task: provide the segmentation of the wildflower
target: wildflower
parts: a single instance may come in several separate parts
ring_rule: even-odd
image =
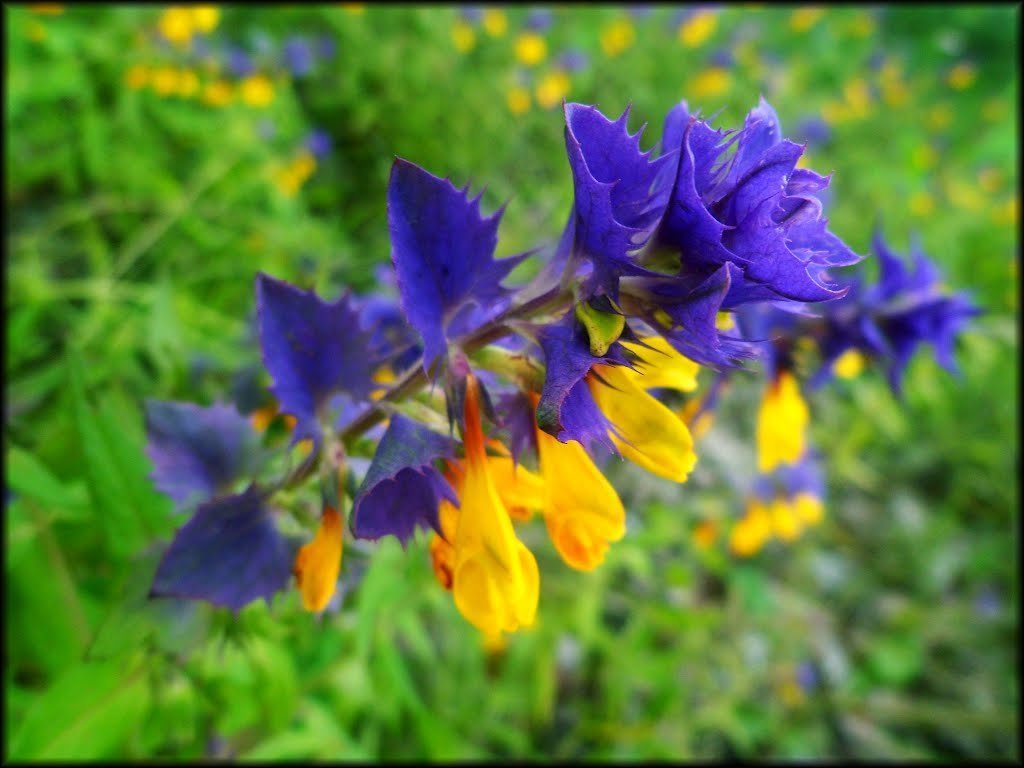
[[[909,211],[916,216],[923,217],[930,215],[935,210],[935,201],[931,194],[923,190],[918,190],[909,198],[908,205]]]
[[[243,102],[254,107],[266,107],[274,100],[274,91],[273,84],[265,75],[259,74],[247,76],[239,85],[239,93]]]
[[[312,46],[306,38],[295,36],[291,36],[285,40],[282,49],[282,59],[285,67],[294,77],[302,77],[307,75],[311,72],[314,65],[314,58]]]
[[[721,68],[713,67],[702,70],[691,82],[690,92],[697,98],[706,98],[720,95],[728,89],[730,82],[729,72]]]
[[[463,441],[466,453],[465,474],[454,544],[455,556],[452,590],[456,606],[467,620],[487,635],[510,632],[533,625],[539,593],[539,574],[534,556],[515,536],[509,515],[496,490],[488,467],[480,414],[478,384],[471,374],[466,381]]]
[[[570,73],[578,72],[586,69],[589,64],[589,58],[585,52],[576,48],[571,48],[566,50],[558,57],[557,62],[558,68]]]
[[[757,553],[771,537],[772,529],[772,520],[764,504],[757,500],[749,500],[744,517],[734,523],[730,531],[729,542],[730,550],[739,557],[748,557]]]
[[[518,85],[514,85],[507,90],[506,101],[509,109],[513,114],[518,115],[523,114],[529,110],[531,103],[531,98],[529,90],[522,86]]]
[[[805,7],[795,10],[790,17],[790,25],[791,29],[797,32],[806,32],[818,22],[824,15],[824,9],[815,7]]]
[[[177,94],[184,97],[190,97],[199,91],[199,78],[195,72],[186,68],[182,68],[178,70],[177,81]]]
[[[534,8],[529,11],[526,18],[524,26],[528,29],[537,32],[544,32],[551,26],[553,19],[553,15],[550,9],[544,8]]]
[[[708,9],[696,11],[686,17],[678,26],[678,38],[683,45],[689,48],[694,48],[700,46],[712,36],[717,26],[717,11]]]
[[[161,35],[170,42],[179,46],[188,45],[194,33],[194,19],[191,9],[184,7],[174,6],[167,9],[162,13],[158,22],[158,28]]]
[[[342,555],[342,523],[340,514],[330,506],[325,505],[320,524],[313,540],[302,546],[299,550],[294,562],[293,571],[301,596],[303,606],[307,611],[316,612],[323,611],[334,594],[340,570]]]
[[[805,444],[804,435],[808,419],[808,409],[800,393],[799,386],[793,374],[787,370],[781,370],[767,388],[758,411],[756,436],[757,444],[757,464],[759,473],[769,472],[781,463],[794,463],[803,455]]]
[[[604,560],[609,544],[622,538],[625,533],[625,510],[616,492],[578,442],[560,442],[544,432],[537,430],[536,436],[540,470],[547,493],[544,514],[549,534],[559,554],[569,566],[579,570],[589,571],[599,566]],[[538,398],[534,395],[535,405]]]
[[[474,29],[468,24],[460,19],[453,24],[451,31],[451,38],[456,50],[462,53],[468,53],[475,45],[475,41],[476,35]]]
[[[970,62],[964,62],[957,63],[949,72],[946,79],[949,86],[955,90],[964,90],[970,87],[975,81],[977,77],[977,71],[974,65]]]
[[[128,87],[137,90],[143,88],[149,81],[150,75],[150,71],[145,65],[139,64],[135,64],[125,73],[125,82]]]
[[[616,57],[632,46],[635,39],[635,29],[631,20],[627,17],[622,17],[608,24],[601,30],[600,43],[603,51],[610,58]]]
[[[152,72],[151,83],[155,92],[162,96],[168,96],[176,92],[178,87],[178,72],[176,68],[168,66],[164,66],[156,69]]]
[[[527,31],[517,36],[514,47],[516,59],[525,66],[535,66],[545,59],[547,55],[547,45],[543,37],[536,33]]]
[[[201,99],[205,104],[216,107],[223,106],[231,102],[233,95],[232,85],[227,80],[214,80],[205,85],[202,92]]]
[[[192,25],[195,30],[201,33],[206,34],[210,32],[219,24],[220,14],[219,8],[215,6],[194,6],[190,8]]]
[[[857,350],[852,348],[846,350],[837,357],[833,363],[833,371],[838,378],[847,379],[852,379],[857,377],[861,372],[865,365],[864,355]]]
[[[538,105],[546,109],[552,108],[561,102],[569,92],[570,82],[568,75],[563,71],[556,69],[544,75],[537,84],[536,95]]]
[[[484,9],[481,15],[481,23],[485,31],[489,35],[493,37],[500,37],[507,31],[507,17],[504,11],[498,8],[489,7]]]
[[[717,523],[713,520],[703,520],[694,528],[693,535],[693,541],[698,548],[704,550],[710,549],[714,544],[718,534],[718,528]]]
[[[237,46],[230,46],[227,51],[226,58],[227,68],[232,75],[238,78],[244,78],[253,74],[256,70],[255,65],[250,55],[243,49]]]

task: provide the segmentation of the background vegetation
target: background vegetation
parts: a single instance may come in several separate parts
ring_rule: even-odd
[[[792,8],[729,6],[713,9],[595,7],[479,9],[330,6],[227,8],[195,17],[187,30],[161,7],[5,6],[6,93],[5,729],[7,758],[685,758],[756,757],[1020,758],[1018,666],[1018,122],[1019,7]],[[489,211],[506,201],[499,256],[557,238],[572,199],[564,152],[561,98],[595,104],[612,116],[632,103],[631,127],[648,122],[643,147],[659,139],[663,114],[681,97],[724,126],[737,126],[761,93],[775,105],[787,136],[807,141],[811,167],[833,172],[831,228],[864,254],[876,222],[900,253],[915,231],[954,289],[969,291],[986,312],[961,339],[958,380],[921,353],[910,367],[902,400],[892,396],[878,370],[812,394],[812,433],[827,461],[827,520],[802,539],[743,560],[693,534],[703,520],[722,525],[740,513],[751,468],[756,376],[730,390],[690,483],[677,487],[623,466],[614,479],[630,509],[629,533],[594,575],[565,569],[538,528],[532,541],[544,578],[537,626],[491,656],[433,579],[424,541],[368,547],[346,541],[342,604],[319,620],[303,612],[294,592],[230,613],[145,597],[159,554],[181,521],[149,483],[142,422],[143,398],[250,402],[259,361],[251,323],[257,269],[336,296],[344,286],[367,292],[389,254],[384,191],[393,155],[480,189]],[[248,52],[257,75],[241,72],[228,46]]]

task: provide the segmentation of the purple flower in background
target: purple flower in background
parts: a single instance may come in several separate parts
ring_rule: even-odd
[[[548,8],[535,8],[530,11],[527,16],[525,22],[526,28],[536,32],[541,32],[545,31],[551,26],[553,19],[553,14]]]
[[[998,590],[991,585],[987,585],[980,590],[975,597],[974,606],[975,613],[982,618],[991,619],[1001,614],[1003,601]]]
[[[318,160],[324,158],[330,153],[332,146],[330,135],[326,132],[320,129],[314,129],[308,135],[305,142],[305,146]]]
[[[581,71],[587,68],[589,64],[589,58],[585,51],[578,48],[570,48],[562,53],[558,58],[558,67],[570,73]]]
[[[735,56],[729,48],[725,47],[719,47],[712,52],[708,60],[709,64],[714,67],[727,69],[735,66]]]
[[[316,43],[316,48],[315,52],[318,57],[324,60],[330,60],[336,55],[337,49],[337,44],[333,36],[324,34],[318,37]]]
[[[252,58],[245,50],[238,46],[233,45],[228,48],[226,56],[226,65],[229,72],[234,76],[238,78],[242,78],[254,73],[256,69],[255,64]]]
[[[816,147],[827,144],[830,140],[832,136],[832,130],[828,123],[819,117],[811,115],[805,118],[798,123],[794,131],[795,137],[802,140],[812,147]]]
[[[805,693],[809,693],[817,688],[819,682],[817,672],[813,663],[809,661],[805,660],[798,665],[796,671],[796,680],[798,684]]]
[[[312,70],[314,63],[314,57],[312,48],[308,40],[304,37],[292,36],[285,40],[282,50],[282,59],[285,67],[293,76],[300,77],[307,75]]]
[[[470,24],[478,24],[482,19],[483,9],[477,6],[465,6],[460,9],[459,13],[462,20]]]

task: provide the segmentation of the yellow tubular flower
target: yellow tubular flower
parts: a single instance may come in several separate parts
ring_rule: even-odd
[[[171,43],[183,46],[189,43],[194,33],[194,20],[190,9],[183,7],[171,7],[164,11],[158,22],[158,27],[161,35]]]
[[[783,370],[769,386],[763,398],[758,412],[756,435],[758,473],[766,474],[782,463],[794,463],[803,455],[805,444],[804,434],[809,418],[808,408],[802,397],[795,377],[788,371]]]
[[[634,376],[637,383],[645,389],[667,388],[689,393],[698,387],[696,376],[699,370],[699,365],[681,354],[662,336],[649,336],[641,339],[645,346],[630,342],[622,342],[627,349],[639,356],[641,360],[635,372],[625,368],[627,375]]]
[[[852,348],[847,350],[838,356],[833,363],[833,371],[836,376],[843,379],[852,379],[861,373],[865,365],[864,355],[857,350]]]
[[[582,571],[593,570],[604,561],[609,543],[621,539],[625,533],[625,510],[615,490],[592,461],[578,442],[562,443],[538,428],[537,435],[540,470],[546,489],[545,519],[551,539],[562,558],[569,566]]]
[[[518,61],[527,66],[533,66],[544,60],[547,55],[547,45],[543,37],[533,32],[524,32],[519,35],[515,42],[515,54]]]
[[[340,570],[342,554],[342,523],[340,514],[330,507],[325,505],[318,530],[313,540],[306,544],[299,550],[294,563],[293,570],[302,600],[303,606],[307,611],[318,612],[324,610],[334,593]]]
[[[785,498],[777,497],[772,503],[769,512],[771,516],[772,530],[781,541],[791,542],[797,539],[802,531],[803,526],[802,522],[789,502]]]
[[[194,6],[190,9],[192,25],[195,29],[202,33],[210,33],[217,25],[220,18],[220,12],[218,6]]]
[[[815,525],[821,522],[824,517],[824,507],[823,502],[819,498],[808,492],[801,492],[796,495],[791,502],[792,507],[798,518],[808,525]]]
[[[464,415],[465,471],[455,541],[455,562],[453,580],[453,595],[457,608],[468,621],[489,636],[530,626],[534,621],[539,594],[539,574],[534,556],[515,536],[510,517],[495,487],[486,455],[479,406],[478,384],[472,374],[467,380]]]
[[[499,37],[505,33],[507,29],[507,16],[501,9],[495,8],[488,8],[483,11],[481,18],[481,23],[486,32],[493,37]]]
[[[656,475],[678,482],[685,482],[697,459],[693,449],[693,440],[688,428],[679,416],[651,395],[640,385],[641,377],[625,367],[598,365],[591,370],[605,382],[589,374],[586,380],[596,404],[617,430],[620,435],[611,434],[611,439],[622,455]]]
[[[732,552],[741,557],[747,557],[757,553],[770,538],[772,531],[772,517],[762,503],[756,500],[751,500],[748,504],[747,511],[744,517],[733,525],[730,535],[729,545]]]
[[[520,465],[515,465],[510,456],[487,456],[487,462],[489,471],[499,496],[508,513],[512,518],[525,521],[531,518],[534,510],[543,509],[546,501],[544,481],[537,475]]]

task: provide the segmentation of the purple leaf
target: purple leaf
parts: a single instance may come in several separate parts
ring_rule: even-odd
[[[150,593],[151,598],[164,596],[204,600],[215,605],[228,607],[236,611],[260,597],[269,603],[274,593],[288,585],[295,553],[293,545],[278,531],[271,518],[271,510],[265,506],[260,492],[251,486],[243,494],[224,497],[202,504],[190,520],[179,530],[158,566]]]
[[[458,499],[451,487],[434,465],[437,459],[454,456],[454,445],[448,437],[434,432],[400,414],[394,414],[353,503],[353,532],[357,538],[375,539],[388,534],[396,536],[404,545],[412,536],[417,526],[441,532],[438,516],[438,505],[442,497],[457,505]]]
[[[318,435],[317,412],[331,394],[342,391],[357,399],[367,399],[372,388],[371,373],[370,336],[361,329],[358,316],[347,294],[333,303],[325,303],[313,293],[260,273],[256,282],[260,340],[264,364],[274,382],[271,388],[283,412],[295,415],[297,422],[292,442]]]
[[[480,195],[470,201],[467,187],[459,191],[449,180],[439,178],[410,162],[397,157],[392,167],[388,190],[388,217],[392,251],[404,311],[409,321],[422,336],[424,344],[424,367],[427,371],[446,348],[448,323],[466,304],[473,303],[486,310],[508,293],[500,284],[525,255],[498,260],[493,259],[501,210],[486,218],[480,215]]]
[[[204,500],[229,489],[232,483],[256,467],[258,438],[249,421],[232,406],[221,404],[204,407],[195,404],[149,400],[145,404],[147,441],[146,453],[155,468],[150,476],[157,490],[172,498],[180,510],[194,500]]]

